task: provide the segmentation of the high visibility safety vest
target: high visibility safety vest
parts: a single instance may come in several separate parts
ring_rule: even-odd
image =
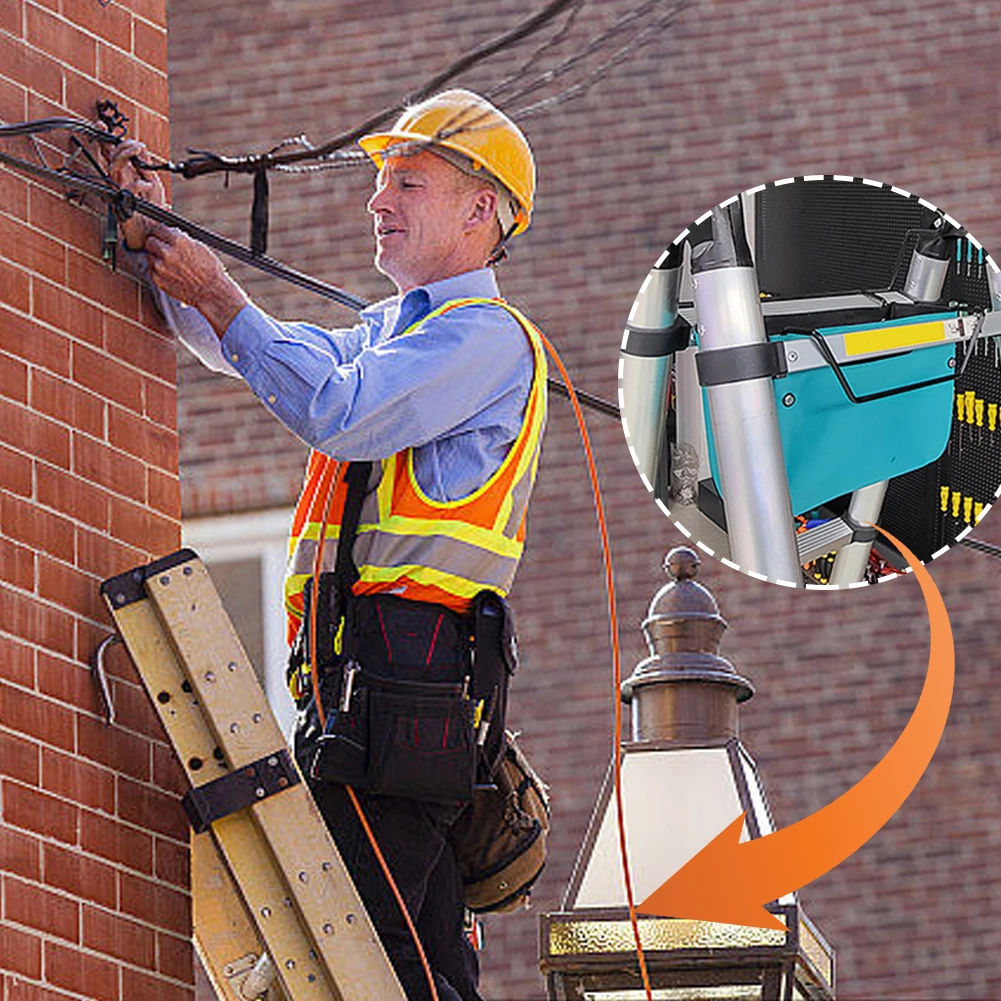
[[[500,466],[482,486],[465,498],[444,502],[431,499],[421,490],[414,472],[413,449],[406,449],[375,464],[359,519],[356,552],[360,577],[353,588],[356,595],[390,592],[411,599],[438,603],[464,614],[479,591],[489,588],[504,597],[510,588],[524,547],[526,511],[537,469],[546,410],[547,365],[540,333],[526,317],[500,298],[465,298],[448,301],[398,335],[407,337],[426,321],[467,305],[494,304],[508,311],[520,324],[531,345],[534,357],[534,374],[519,433]],[[311,573],[331,490],[335,493],[329,505],[320,572],[333,570],[347,488],[342,474],[334,484],[335,461],[314,450],[309,458],[304,484],[293,518],[285,592],[289,645],[293,643],[303,616],[303,592]]]

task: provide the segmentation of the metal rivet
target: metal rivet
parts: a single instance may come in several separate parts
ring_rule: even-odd
[[[166,691],[162,691],[157,694],[157,701],[161,704],[165,704],[170,701],[171,697],[170,693]]]
[[[333,934],[334,928],[331,923],[324,924],[322,929],[324,934],[329,935]]]
[[[798,359],[798,353],[795,351],[790,351],[788,355],[788,360],[795,363]]]
[[[956,359],[951,357],[948,361],[948,367],[953,368],[955,368],[956,364]]]
[[[310,973],[307,978],[308,982],[312,983],[316,981],[316,975],[311,973]]]
[[[308,874],[304,871],[300,871],[298,874],[298,878],[300,882],[304,884],[308,882]]]
[[[264,906],[261,910],[261,915],[265,918],[269,918],[272,914],[270,907]]]
[[[205,681],[209,683],[215,683],[216,677],[213,671],[208,671],[205,675]]]
[[[259,713],[254,713],[252,717],[252,722],[256,724],[261,723],[262,719],[262,715]]]
[[[355,916],[352,912],[346,915],[346,921],[349,925],[355,923]]]
[[[256,787],[255,790],[255,795],[259,798],[264,798],[266,794],[266,790],[262,787]]]
[[[183,574],[186,576],[191,576],[193,572],[193,569],[190,565],[183,568]]]
[[[277,756],[270,756],[267,763],[271,767],[276,767],[278,762]]]
[[[121,605],[125,603],[126,599],[126,595],[120,592],[115,595],[115,600],[116,604]]]
[[[285,964],[286,969],[291,970],[295,969],[295,961],[292,959],[288,959]]]
[[[324,861],[322,864],[322,870],[325,872],[329,872],[332,867],[331,863],[328,861]]]
[[[232,734],[236,734],[239,732],[240,728],[238,723],[235,722],[231,724],[229,729]]]
[[[228,666],[228,670],[232,672],[236,670],[238,665],[237,666],[236,662],[231,661],[227,666]]]
[[[203,766],[204,763],[202,759],[198,757],[192,757],[188,763],[189,768],[193,771],[200,770]]]
[[[791,393],[788,393],[783,396],[782,402],[785,407],[791,407],[796,401],[795,395]]]

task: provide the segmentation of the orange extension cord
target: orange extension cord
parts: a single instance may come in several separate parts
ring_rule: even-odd
[[[613,704],[615,708],[613,762],[619,848],[631,925],[637,954],[640,973],[647,1001],[652,1001],[652,991],[640,937],[626,843],[621,778],[621,750],[622,724],[620,706],[622,672],[613,570],[606,521],[594,457],[582,410],[570,376],[554,346],[542,332],[538,331],[546,350],[556,365],[565,383],[576,418],[587,461],[602,549],[613,660]],[[320,698],[316,654],[316,627],[320,569],[332,499],[341,474],[340,463],[336,463],[323,516],[313,568],[313,599],[310,604],[310,642],[312,685],[321,725],[325,729],[325,716]],[[403,915],[421,960],[433,999],[439,1001],[433,976],[415,927],[353,788],[348,786],[348,792],[372,848]]]

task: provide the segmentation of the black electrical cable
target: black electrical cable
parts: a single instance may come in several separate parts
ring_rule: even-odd
[[[156,222],[178,229],[215,250],[278,278],[358,312],[368,305],[366,300],[294,269],[266,255],[254,253],[252,249],[220,235],[172,211],[145,200],[100,178],[84,176],[71,171],[55,169],[28,161],[0,150],[0,162],[38,177],[100,198],[111,206],[121,221],[137,213]],[[621,416],[617,406],[596,396],[577,390],[578,398],[591,409],[615,418]],[[118,142],[118,138],[88,123],[94,131],[94,138],[107,142]],[[570,396],[565,386],[551,377],[548,384],[550,390],[566,398]],[[17,129],[17,135],[30,135],[31,122],[16,126],[0,126],[0,130]],[[66,119],[76,126],[79,120]],[[86,131],[75,127],[73,131]]]
[[[959,540],[958,544],[996,558],[1001,558],[1001,547],[967,536],[965,539]]]

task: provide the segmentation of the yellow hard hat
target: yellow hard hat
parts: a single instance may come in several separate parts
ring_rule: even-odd
[[[532,210],[535,185],[535,163],[528,141],[516,124],[484,98],[468,90],[452,88],[407,109],[389,131],[365,135],[358,143],[380,169],[383,163],[382,151],[395,143],[411,141],[425,143],[458,153],[469,160],[473,172],[483,170],[507,189],[517,203],[513,212],[515,225],[512,236],[528,228]]]

